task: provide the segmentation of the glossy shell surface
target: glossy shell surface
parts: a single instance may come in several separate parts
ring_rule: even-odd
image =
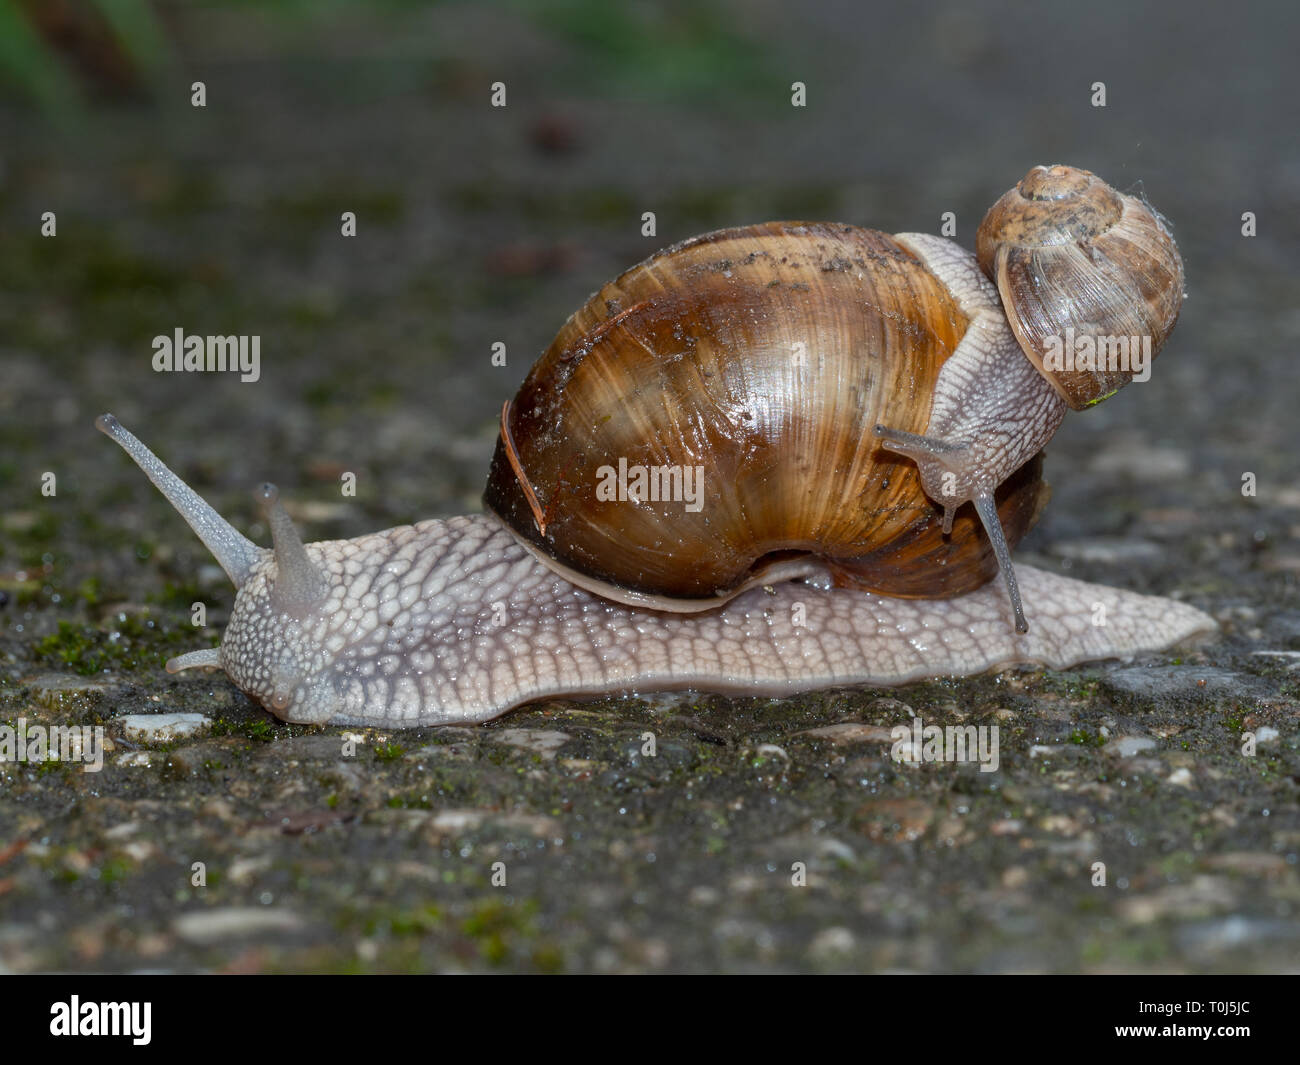
[[[788,574],[802,556],[822,559],[833,582],[902,597],[947,597],[971,591],[996,575],[996,563],[972,507],[961,508],[949,538],[941,534],[941,509],[924,495],[914,463],[879,446],[873,425],[925,433],[934,379],[969,323],[944,286],[888,234],[841,224],[785,222],[719,231],[667,248],[600,289],[566,323],[507,407],[484,499],[517,535],[561,572],[580,574],[612,598],[658,597],[704,609],[748,586]],[[1011,545],[1028,530],[1046,496],[1037,458],[1009,478],[998,492],[1000,514]]]

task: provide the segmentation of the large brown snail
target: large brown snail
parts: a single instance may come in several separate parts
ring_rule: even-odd
[[[264,551],[235,531],[108,414],[96,424],[124,447],[195,529],[240,589],[221,647],[174,658],[168,669],[220,665],[240,688],[287,720],[395,726],[486,719],[540,696],[680,688],[778,694],[839,683],[897,684],[923,676],[973,673],[1015,661],[1064,666],[1164,648],[1215,627],[1209,617],[1183,604],[1012,568],[1009,551],[1032,526],[1046,500],[1040,453],[1067,410],[1101,401],[1132,377],[1143,379],[1178,317],[1184,274],[1175,243],[1158,214],[1081,169],[1037,166],[990,210],[978,232],[978,259],[946,239],[821,223],[772,223],[712,233],[665,249],[599,290],[567,322],[504,410],[484,501],[490,514],[424,522],[346,541],[303,545],[269,484],[262,490],[276,547]]]

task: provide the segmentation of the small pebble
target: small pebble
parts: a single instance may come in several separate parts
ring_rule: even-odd
[[[490,733],[488,739],[535,753],[547,760],[553,759],[557,751],[574,737],[564,732],[539,729],[512,728]]]
[[[435,836],[459,836],[476,830],[486,823],[527,831],[538,838],[560,838],[564,832],[558,821],[545,815],[522,813],[510,813],[470,808],[450,808],[434,812],[424,811],[402,811],[408,815],[422,814]]]
[[[1157,745],[1156,741],[1148,737],[1130,735],[1117,738],[1106,743],[1102,749],[1105,753],[1117,755],[1126,758],[1132,757],[1142,752],[1154,749]]]
[[[124,853],[134,861],[140,863],[152,857],[158,853],[158,848],[151,842],[141,840],[127,843],[123,848]]]
[[[1297,933],[1293,924],[1264,918],[1250,917],[1234,914],[1229,916],[1187,925],[1176,930],[1175,937],[1183,948],[1207,956],[1214,956],[1228,951],[1256,948],[1265,943],[1295,941]]]
[[[173,929],[178,936],[193,943],[204,944],[221,943],[233,937],[261,935],[297,931],[303,927],[303,921],[291,911],[256,907],[230,907],[185,913],[173,921]]]
[[[1117,439],[1109,446],[1097,451],[1087,464],[1088,471],[1108,477],[1118,477],[1138,481],[1166,483],[1187,477],[1192,468],[1191,456],[1184,451],[1125,436]]]
[[[1280,855],[1266,852],[1232,852],[1224,854],[1215,855],[1205,859],[1208,867],[1255,876],[1282,875],[1287,869],[1287,860]]]
[[[211,720],[202,714],[192,713],[151,714],[127,715],[115,719],[115,723],[125,738],[133,742],[162,744],[191,737],[206,731],[211,727]]]
[[[855,945],[855,938],[850,930],[841,926],[832,926],[821,930],[814,938],[808,949],[809,958],[822,963],[842,960],[853,952]]]
[[[1180,698],[1212,703],[1227,698],[1247,699],[1274,693],[1274,685],[1257,677],[1214,667],[1198,666],[1167,666],[1163,667],[1135,667],[1116,670],[1104,675],[1101,685],[1116,693],[1138,699]]]
[[[838,747],[858,743],[874,742],[885,743],[892,742],[893,738],[891,728],[852,722],[846,722],[803,731],[796,734],[829,741]]]
[[[758,746],[755,753],[757,757],[768,759],[775,758],[779,758],[786,762],[790,762],[790,757],[784,748],[774,744],[766,743]]]
[[[1159,560],[1165,556],[1165,550],[1158,545],[1147,540],[1093,537],[1085,539],[1067,541],[1056,544],[1052,549],[1054,554],[1076,561],[1109,564],[1122,564]]]

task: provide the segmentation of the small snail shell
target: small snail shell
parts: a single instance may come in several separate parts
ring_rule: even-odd
[[[1133,377],[1132,361],[1119,359],[1083,369],[1050,366],[1049,345],[1063,345],[1067,335],[1079,340],[1087,336],[1092,347],[1108,357],[1116,341],[1149,342],[1153,360],[1177,322],[1183,296],[1183,269],[1178,250],[1163,220],[1143,201],[1117,192],[1089,171],[1060,165],[1035,167],[988,211],[977,233],[976,254],[982,271],[997,284],[1011,326],[1024,351],[1073,409],[1081,409],[1109,397]]]
[[[211,550],[239,591],[220,647],[174,658],[168,670],[215,665],[262,705],[289,721],[394,727],[485,720],[545,696],[688,688],[773,695],[838,684],[900,684],[927,676],[966,675],[1018,661],[1056,667],[1161,649],[1215,629],[1212,619],[1185,604],[1079,582],[1022,566],[1019,575],[1038,621],[1028,633],[1008,548],[1031,526],[1047,497],[1038,453],[1062,420],[1067,404],[1021,349],[995,290],[972,255],[946,239],[826,224],[775,223],[717,232],[670,248],[605,286],[572,316],[503,413],[485,500],[490,513],[421,522],[343,541],[304,544],[270,484],[259,489],[275,548],[261,549],[232,527],[110,414],[95,423],[136,462]],[[652,492],[601,494],[602,469],[703,470],[693,501]],[[1141,279],[1121,284],[1113,273],[1114,254],[1089,235],[1076,254],[1098,262],[1106,291],[1144,294],[1164,277],[1181,294],[1181,267],[1162,276],[1137,255]],[[1098,234],[1109,196],[1095,212],[1066,198],[1058,232]],[[1004,298],[1039,284],[1006,246],[989,254],[1005,275]],[[1052,200],[1034,200],[1008,233],[1040,231]],[[1095,300],[1046,300],[1058,311]],[[1007,594],[987,583],[1000,569]]]

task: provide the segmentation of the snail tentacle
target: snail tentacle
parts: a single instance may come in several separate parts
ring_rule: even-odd
[[[178,477],[142,442],[122,426],[110,412],[96,418],[95,427],[119,445],[145,474],[184,519],[212,554],[237,588],[243,587],[262,554],[262,549],[242,535],[193,490]]]
[[[973,501],[993,547],[1000,571],[1003,577],[1014,614],[1016,633],[1026,634],[1029,630],[1024,614],[1017,580],[993,495],[989,493],[977,496]]]
[[[211,667],[220,667],[220,648],[211,648],[194,651],[170,658],[165,664],[165,668],[168,673],[176,673],[190,668]]]
[[[932,487],[950,482],[955,490],[950,493],[939,488],[941,495],[937,500],[944,508],[943,531],[946,536],[951,532],[953,518],[959,506],[967,500],[965,496],[953,502],[956,485],[967,479],[971,449],[963,444],[887,428],[878,424],[873,431],[885,447],[915,460],[922,473],[923,483]],[[1008,591],[1014,614],[1016,631],[1023,634],[1028,630],[1006,538],[992,491],[988,490],[970,496],[988,537]],[[936,474],[934,467],[942,467]]]
[[[280,500],[277,487],[269,482],[261,485],[254,493],[256,499],[262,506],[272,533],[277,574],[272,594],[272,600],[277,610],[300,617],[324,599],[327,587],[321,573],[308,557],[302,539]]]

